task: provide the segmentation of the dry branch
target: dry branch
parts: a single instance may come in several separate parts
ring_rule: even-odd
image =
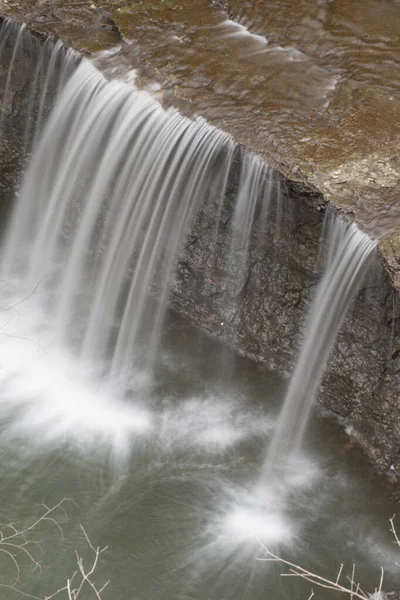
[[[330,580],[314,573],[302,567],[284,559],[273,553],[259,540],[261,547],[267,553],[267,558],[257,558],[258,561],[263,561],[276,562],[288,567],[288,571],[280,574],[283,577],[295,577],[303,579],[318,587],[335,591],[349,596],[350,600],[358,599],[361,600],[383,600],[384,595],[382,592],[384,577],[384,570],[381,566],[381,572],[378,586],[375,588],[373,596],[365,592],[355,578],[356,574],[356,569],[354,563],[352,566],[352,571],[350,576],[346,576],[348,583],[340,583],[343,578],[343,564],[341,564],[335,580]],[[390,530],[393,535],[395,544],[400,548],[400,539],[396,531],[394,523],[395,515],[390,520]],[[309,600],[314,596],[314,592],[312,588]],[[396,566],[400,566],[397,562]]]
[[[35,600],[51,600],[62,594],[67,600],[79,600],[84,592],[85,588],[90,588],[96,600],[102,600],[101,595],[108,584],[108,580],[101,588],[97,586],[93,578],[100,556],[107,548],[94,547],[82,525],[80,526],[86,541],[93,554],[93,559],[87,569],[83,559],[75,550],[77,570],[69,577],[64,585],[51,594],[41,598],[23,591],[19,587],[21,570],[17,560],[16,555],[22,552],[33,566],[34,570],[41,569],[41,562],[34,557],[33,548],[37,547],[43,555],[43,551],[41,544],[30,538],[30,534],[43,522],[49,522],[58,530],[61,544],[64,540],[64,532],[55,515],[56,509],[61,509],[65,515],[64,504],[73,500],[65,498],[51,508],[43,504],[44,513],[29,526],[19,528],[18,523],[0,524],[0,552],[5,554],[11,561],[15,569],[16,575],[15,580],[10,584],[0,583],[0,587],[14,592],[24,598]]]

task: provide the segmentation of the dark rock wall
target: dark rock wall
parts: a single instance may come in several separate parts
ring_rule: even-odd
[[[212,334],[217,335],[244,354],[258,361],[266,362],[270,367],[287,376],[291,370],[299,336],[299,327],[313,293],[317,280],[315,261],[318,251],[322,220],[323,202],[319,195],[310,196],[315,204],[311,209],[299,192],[293,200],[287,187],[275,176],[274,188],[267,217],[261,215],[262,207],[257,210],[247,261],[240,250],[232,252],[232,217],[237,175],[240,170],[240,154],[231,174],[231,185],[220,215],[218,204],[208,203],[202,207],[189,234],[177,272],[177,280],[173,291],[172,304],[180,313],[187,314],[193,321]],[[283,193],[279,198],[279,190],[283,186]]]
[[[264,227],[257,218],[251,241],[246,268],[241,272],[229,267],[227,259],[231,245],[231,231],[232,200],[235,196],[234,183],[223,208],[216,236],[217,207],[211,203],[203,207],[196,219],[179,263],[171,305],[201,328],[222,339],[241,353],[268,366],[287,377],[292,371],[304,332],[305,321],[320,273],[319,256],[321,229],[327,205],[319,193],[297,183],[282,181],[280,206],[275,192],[272,210]],[[400,401],[398,394],[400,387],[399,300],[377,255],[363,286],[343,326],[331,355],[318,398],[320,403],[335,414],[346,426],[383,470],[400,469]]]
[[[326,372],[319,398],[322,404],[340,416],[383,470],[400,471],[400,363],[398,352],[400,335],[399,324],[400,307],[398,294],[394,292],[378,257],[339,335]]]
[[[26,44],[22,45],[18,52],[15,48],[15,44],[18,34],[18,27],[14,26],[13,31],[8,32],[6,40],[2,35],[0,65],[0,95],[1,101],[0,124],[0,186],[1,202],[0,211],[1,223],[3,224],[13,195],[17,188],[23,165],[26,120],[29,112],[29,90],[32,77],[34,60],[38,58],[38,50],[30,52]],[[32,35],[31,43],[33,47],[36,41]],[[5,27],[5,23],[1,22],[0,27]],[[12,64],[14,55],[14,67]]]
[[[242,160],[242,151],[238,151],[230,176],[228,193],[222,209],[212,196],[201,208],[190,232],[178,266],[176,279],[171,298],[171,306],[207,332],[222,339],[241,353],[266,364],[286,376],[290,375],[301,341],[303,325],[319,275],[317,261],[322,222],[327,203],[317,191],[301,184],[285,180],[275,174],[271,203],[267,219],[263,218],[259,206],[244,269],[244,258],[239,249],[231,252],[232,212]],[[335,413],[358,437],[363,445],[383,469],[400,469],[400,401],[399,397],[400,349],[400,305],[398,295],[393,290],[389,276],[378,258],[343,327],[329,362],[319,397],[321,404]],[[0,191],[2,224],[28,155],[27,140],[32,134],[31,115],[40,111],[40,92],[46,80],[45,71],[40,71],[33,90],[32,78],[43,51],[43,40],[31,35],[15,55],[14,37],[10,36],[1,50],[0,63],[1,134],[0,147]],[[55,78],[49,87],[44,108],[44,117],[54,100],[58,83]],[[14,55],[15,59],[11,73],[9,69]]]
[[[71,51],[55,40],[31,33],[23,27],[6,19],[0,19],[0,192],[1,197],[0,216],[1,228],[6,222],[11,202],[18,189],[21,175],[29,159],[33,143],[55,101],[61,77],[66,78],[80,59],[79,55]]]

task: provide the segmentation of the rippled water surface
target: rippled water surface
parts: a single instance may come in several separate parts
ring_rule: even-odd
[[[130,401],[116,401],[116,392],[106,400],[104,389],[91,387],[74,366],[74,357],[62,357],[32,330],[2,341],[1,352],[9,373],[2,373],[1,444],[2,520],[23,520],[41,512],[36,503],[56,504],[64,497],[72,498],[77,504],[66,504],[68,518],[60,513],[66,540],[59,545],[57,530],[50,525],[38,530],[46,551],[41,575],[22,568],[22,589],[32,594],[46,593],[57,588],[74,569],[74,547],[87,557],[88,551],[78,524],[83,523],[93,543],[108,546],[96,575],[98,583],[112,579],[104,598],[119,600],[128,598],[264,598],[266,591],[279,599],[305,598],[310,585],[281,578],[279,566],[255,560],[263,556],[260,541],[273,551],[332,578],[343,561],[348,572],[354,560],[358,566],[360,578],[370,590],[378,581],[380,564],[386,569],[387,590],[398,584],[397,553],[389,533],[389,518],[395,510],[386,499],[389,492],[380,486],[346,438],[333,423],[316,416],[310,430],[306,453],[272,490],[260,478],[261,467],[284,387],[283,382],[263,369],[236,357],[174,317],[166,325],[163,349],[154,380],[137,373],[132,376]],[[17,354],[30,364],[24,379],[14,377]],[[12,565],[3,561],[3,575],[12,577]],[[331,597],[321,592],[320,598]]]
[[[269,43],[280,43],[297,49],[331,68],[338,69],[343,79],[351,79],[360,83],[374,85],[395,93],[399,92],[399,65],[398,58],[400,50],[399,30],[400,26],[400,3],[389,0],[383,1],[373,0],[348,2],[344,0],[322,0],[315,2],[308,0],[297,2],[284,1],[270,2],[232,0],[225,7],[234,19],[246,25],[250,30],[267,32]]]

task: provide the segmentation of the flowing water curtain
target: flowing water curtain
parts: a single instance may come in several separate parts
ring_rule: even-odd
[[[304,331],[304,337],[294,372],[291,378],[281,413],[268,451],[263,476],[267,480],[287,467],[293,462],[301,449],[310,415],[322,376],[330,353],[334,345],[339,330],[356,295],[359,290],[374,255],[376,242],[359,230],[355,224],[345,222],[335,215],[329,215],[324,227],[326,238],[320,242],[324,245],[326,259],[324,271],[313,300]]]
[[[188,290],[193,302],[197,303],[208,312],[208,317],[211,322],[215,321],[216,327],[232,344],[240,333],[241,315],[254,265],[267,253],[271,253],[279,237],[282,201],[279,177],[269,165],[257,155],[250,152],[240,146],[236,146],[230,170],[227,174],[226,193],[222,200],[203,206],[192,232],[191,240],[183,258],[182,265],[183,273],[189,264],[201,263],[200,273],[189,275],[192,281],[182,293],[186,294]]]
[[[37,142],[44,123],[59,93],[76,67],[80,59],[80,55],[71,49],[67,49],[60,41],[48,37],[45,41],[29,31],[25,24],[18,23],[9,18],[3,18],[0,29],[0,59],[5,68],[2,89],[0,123],[0,139],[7,134],[7,117],[15,115],[14,99],[16,94],[22,92],[21,97],[25,103],[21,112],[21,117],[22,151],[24,156],[31,151],[33,145]]]
[[[59,95],[79,63],[81,58],[77,52],[70,48],[66,48],[60,40],[55,41],[48,37],[41,47],[40,52],[30,90],[30,106],[35,107],[36,102],[36,110],[30,112],[27,124],[25,137],[27,149],[29,150],[30,139],[33,141],[33,147],[35,147],[39,141],[46,120]]]
[[[256,218],[260,227],[265,231],[265,224],[269,215],[272,193],[272,170],[260,157],[245,151],[242,154],[240,179],[238,188],[238,192],[233,211],[232,221],[231,246],[228,259],[233,269],[238,271],[242,277],[246,274],[247,266]]]
[[[142,362],[149,363],[156,348],[178,255],[192,218],[199,205],[215,194],[223,199],[234,146],[229,136],[212,128],[200,119],[187,119],[174,110],[166,111],[147,94],[117,81],[108,82],[89,62],[84,61],[69,81],[52,114],[26,176],[17,212],[11,227],[4,255],[4,268],[8,277],[17,276],[26,295],[39,284],[49,291],[46,309],[52,314],[59,344],[73,344],[86,360],[111,358],[112,373],[117,379],[129,370],[139,342],[146,333],[146,352],[141,351]]]
[[[254,260],[259,260],[260,253],[266,245],[266,237],[272,229],[275,233],[279,227],[277,216],[279,212],[280,198],[279,183],[272,168],[257,155],[242,149],[240,155],[240,171],[236,197],[230,209],[232,211],[228,237],[229,247],[225,248],[225,255],[222,260],[224,275],[224,301],[227,317],[224,321],[224,327],[228,327],[233,340],[239,335],[240,314],[246,297],[248,284],[252,273],[252,267]]]

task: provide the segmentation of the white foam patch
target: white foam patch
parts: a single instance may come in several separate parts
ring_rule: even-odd
[[[273,478],[268,481],[259,481],[253,489],[239,490],[232,490],[232,502],[228,503],[223,510],[218,527],[220,538],[225,539],[230,545],[253,544],[262,543],[266,546],[279,546],[293,544],[299,532],[299,523],[294,524],[288,513],[295,497],[297,502],[303,503],[302,488],[315,484],[315,479],[321,475],[321,470],[315,462],[311,461],[305,457],[299,456],[295,464],[274,474]]]
[[[51,323],[45,326],[46,318],[41,308],[43,301],[32,298],[22,303],[10,297],[3,306],[16,306],[0,316],[0,441],[19,443],[26,449],[33,448],[38,452],[68,444],[89,453],[97,449],[111,453],[116,457],[126,457],[138,441],[147,433],[158,439],[163,449],[197,449],[212,453],[222,453],[242,441],[258,436],[264,440],[273,425],[263,406],[258,410],[247,408],[243,398],[234,398],[223,392],[186,399],[178,403],[174,398],[164,400],[153,414],[147,407],[153,380],[144,372],[132,372],[129,382],[129,400],[125,399],[126,384],[110,383],[98,375],[92,365],[83,365],[81,360],[60,346],[51,332]]]
[[[238,508],[227,516],[224,525],[227,534],[234,537],[239,541],[254,541],[258,540],[266,544],[284,544],[288,543],[292,540],[293,534],[292,528],[289,521],[282,515],[275,513],[270,514],[266,511],[244,508]]]
[[[236,430],[232,427],[225,425],[218,426],[213,426],[204,432],[200,439],[200,443],[209,446],[214,446],[223,449],[234,444],[237,440],[238,442],[242,436],[240,431]]]
[[[230,37],[240,39],[247,38],[262,44],[267,44],[268,42],[267,38],[264,35],[252,33],[246,26],[240,23],[230,19],[226,19],[217,27],[223,27],[227,29],[227,32],[222,37]]]
[[[133,405],[119,398],[116,391],[81,367],[78,360],[58,347],[40,327],[26,315],[14,314],[8,317],[0,331],[0,421],[3,438],[22,440],[25,446],[33,446],[38,449],[68,443],[75,445],[84,450],[99,448],[120,456],[127,453],[137,438],[152,428],[151,414],[139,405]]]
[[[204,450],[212,452],[221,452],[246,439],[256,436],[261,436],[265,438],[273,425],[271,419],[266,415],[253,412],[245,409],[240,401],[225,394],[219,395],[215,394],[207,397],[191,398],[177,405],[172,401],[166,401],[160,412],[160,437],[164,447],[175,445],[192,447],[197,446]]]

